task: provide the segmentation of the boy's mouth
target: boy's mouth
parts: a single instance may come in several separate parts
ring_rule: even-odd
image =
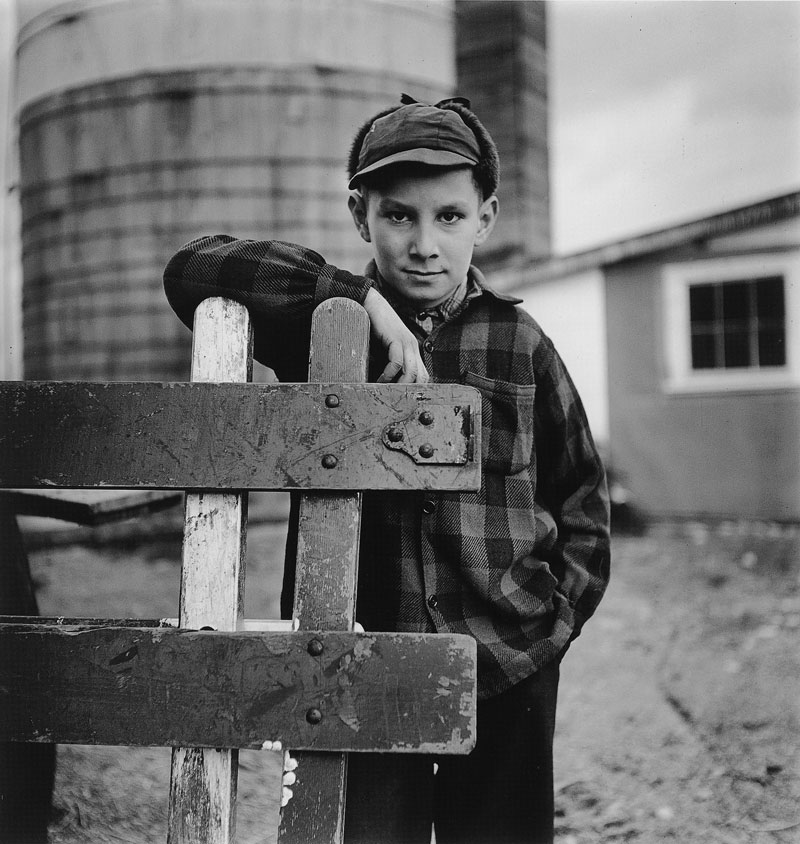
[[[410,275],[421,278],[427,278],[442,275],[443,271],[439,270],[435,271],[428,271],[410,270],[405,271]]]

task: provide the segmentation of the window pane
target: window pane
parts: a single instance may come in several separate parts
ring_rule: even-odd
[[[784,294],[782,277],[760,279],[756,285],[757,312],[759,319],[779,319],[782,323],[784,315]]]
[[[775,367],[786,365],[786,339],[784,279],[780,275],[761,278],[745,279],[690,285],[689,294],[692,369]]]
[[[782,328],[775,330],[771,330],[759,331],[759,364],[762,366],[783,366],[786,362],[786,358],[784,336],[784,330]]]
[[[692,369],[704,369],[715,368],[720,365],[716,360],[715,347],[715,338],[712,333],[699,333],[692,336]]]
[[[714,286],[710,284],[691,286],[689,291],[690,299],[690,321],[693,325],[699,322],[710,322],[714,320]]]
[[[726,324],[724,338],[725,360],[725,368],[740,367],[745,367],[749,366],[753,363],[750,358],[749,332],[745,329],[735,328],[729,328]]]
[[[732,282],[722,284],[723,310],[723,318],[726,323],[730,320],[747,320],[750,311],[749,302],[750,300],[748,286],[747,282]]]

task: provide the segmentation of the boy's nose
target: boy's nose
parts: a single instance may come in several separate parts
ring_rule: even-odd
[[[415,257],[425,260],[439,256],[435,233],[433,226],[420,225],[415,228],[414,235],[411,242],[410,247],[411,254]]]

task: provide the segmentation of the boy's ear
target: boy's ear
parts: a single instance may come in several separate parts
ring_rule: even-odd
[[[483,201],[479,209],[479,224],[474,243],[475,246],[479,246],[485,242],[491,233],[496,223],[499,212],[499,202],[497,196],[493,195]]]
[[[365,199],[360,191],[354,191],[350,193],[348,200],[348,207],[354,222],[359,233],[363,240],[368,243],[371,241],[367,220],[367,211]]]

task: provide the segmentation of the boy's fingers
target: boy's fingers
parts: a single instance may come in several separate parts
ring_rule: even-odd
[[[391,343],[387,350],[389,361],[378,379],[378,383],[396,382],[401,383],[427,383],[430,378],[419,354],[416,341],[412,340],[411,342],[404,344],[397,341]]]
[[[404,362],[402,375],[398,380],[399,383],[422,383],[427,377],[427,373],[420,357],[416,341],[414,339],[403,347]]]
[[[378,379],[379,383],[391,382],[395,381],[398,375],[403,369],[403,360],[402,349],[398,349],[398,343],[391,343],[387,350],[389,361]]]
[[[427,370],[420,356],[416,341],[414,341],[413,346],[407,350],[408,358],[408,366],[407,371],[413,375],[409,379],[409,383],[426,383],[429,378]]]
[[[391,361],[385,368],[377,380],[378,383],[390,383],[395,381],[398,374],[402,369],[402,365]]]

